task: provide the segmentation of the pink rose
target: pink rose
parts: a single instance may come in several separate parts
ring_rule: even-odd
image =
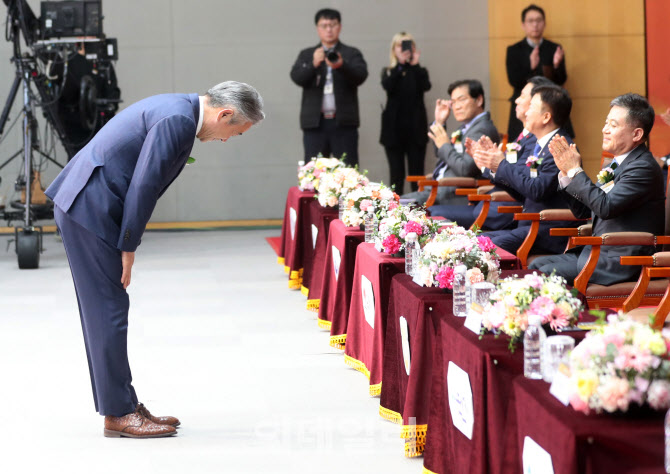
[[[485,281],[484,280],[484,276],[480,269],[478,268],[473,268],[469,270],[468,270],[466,274],[467,277],[471,284],[472,284]]]
[[[391,201],[388,206],[388,210],[393,210],[399,207],[399,203],[396,201]]]
[[[498,301],[487,309],[484,314],[484,323],[487,328],[494,329],[501,327],[505,320],[506,314],[506,310],[504,302]]]
[[[670,407],[670,382],[663,380],[654,380],[650,386],[647,395],[647,400],[650,406],[656,410],[666,409]]]
[[[478,236],[477,238],[477,242],[479,247],[482,251],[487,252],[494,250],[495,250],[496,246],[495,245],[489,237],[485,236]]]
[[[390,253],[391,254],[396,253],[401,249],[401,244],[398,238],[394,235],[389,235],[383,240],[382,245],[386,253]]]
[[[569,401],[573,408],[577,411],[587,414],[589,414],[589,408],[587,402],[581,399],[578,394],[575,392],[571,394]]]
[[[422,225],[419,223],[415,221],[408,221],[404,226],[404,230],[408,233],[414,232],[418,235],[422,235],[423,231]]]
[[[327,206],[332,207],[333,207],[339,204],[337,203],[339,202],[337,197],[333,195],[332,195],[328,197],[327,202]]]
[[[367,212],[367,211],[372,205],[372,201],[368,199],[365,199],[361,201],[360,205],[360,209],[363,211]]]
[[[322,171],[321,169],[317,168],[313,170],[313,174],[316,179],[317,178],[321,175]]]
[[[524,279],[532,288],[536,289],[540,289],[543,285],[543,281],[541,277],[535,273],[531,274],[524,275]]]
[[[435,278],[438,283],[440,288],[452,288],[454,276],[454,272],[452,268],[445,265],[440,268],[440,269]]]
[[[629,399],[628,397],[630,389],[628,381],[617,377],[611,377],[611,378],[599,387],[598,386],[597,392],[603,409],[611,413],[618,410],[627,411],[629,403]]]

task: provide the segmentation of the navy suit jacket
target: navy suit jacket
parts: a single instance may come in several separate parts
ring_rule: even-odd
[[[569,208],[568,201],[563,193],[559,192],[558,183],[558,175],[559,171],[549,150],[547,143],[540,152],[538,158],[542,158],[542,163],[537,168],[538,175],[535,179],[530,177],[530,168],[512,165],[505,161],[500,163],[493,182],[504,189],[509,190],[513,195],[521,195],[524,213],[537,213],[545,209]],[[563,253],[567,240],[549,236],[550,227],[575,227],[581,223],[567,220],[566,222],[555,222],[541,223],[536,242],[539,247],[558,253]],[[566,137],[568,144],[573,143],[564,129],[559,129],[556,134]],[[530,226],[530,221],[519,221],[519,227]]]
[[[68,164],[45,192],[62,211],[70,215],[73,220],[111,245],[123,251],[135,251],[158,199],[184,168],[195,140],[200,107],[198,94],[166,94],[146,98],[126,108],[103,127],[87,145]]]

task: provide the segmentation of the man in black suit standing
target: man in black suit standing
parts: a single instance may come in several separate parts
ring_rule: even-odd
[[[522,11],[522,27],[526,35],[523,40],[508,47],[506,57],[506,67],[509,84],[515,89],[510,100],[511,104],[508,127],[508,136],[510,141],[514,141],[523,129],[523,124],[516,118],[515,109],[515,101],[530,78],[537,75],[546,77],[559,86],[564,84],[567,79],[563,48],[559,45],[542,37],[546,26],[544,9],[532,3]],[[570,135],[574,136],[571,126],[568,125]]]
[[[655,119],[655,112],[646,99],[639,95],[630,93],[614,98],[603,129],[603,150],[616,156],[609,168],[613,170],[608,177],[593,183],[580,166],[581,158],[574,145],[569,145],[564,137],[555,137],[549,145],[559,171],[559,183],[573,213],[580,218],[593,217],[592,235],[601,237],[604,233],[626,231],[647,232],[659,235],[664,232],[664,187],[661,169],[651,153],[644,144],[648,137]],[[652,255],[653,247],[631,246],[604,246],[590,282],[602,285],[609,285],[638,278],[640,267],[620,265],[620,256],[639,255]],[[529,267],[549,274],[554,269],[571,284],[584,266],[590,253],[590,246],[578,248],[561,255],[537,258]]]
[[[357,89],[365,80],[368,74],[366,62],[358,49],[345,45],[338,40],[341,29],[341,15],[336,9],[322,9],[315,14],[315,22],[318,35],[321,41],[318,45],[302,50],[292,68],[290,75],[292,80],[303,89],[300,116],[300,124],[303,131],[305,162],[318,155],[341,157],[346,152],[346,162],[352,166],[358,164],[358,128],[360,124],[357,93]]]

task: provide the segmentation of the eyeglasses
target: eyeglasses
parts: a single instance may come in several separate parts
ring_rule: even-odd
[[[451,100],[452,103],[458,103],[460,104],[465,103],[471,99],[472,99],[471,97],[467,96],[459,96],[458,98],[454,99]]]
[[[318,28],[323,30],[330,29],[335,29],[340,25],[339,22],[334,22],[330,23],[321,23],[317,24],[317,26]]]

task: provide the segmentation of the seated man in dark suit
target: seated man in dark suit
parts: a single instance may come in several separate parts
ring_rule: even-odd
[[[603,129],[603,150],[615,155],[617,166],[609,165],[613,170],[613,180],[593,183],[580,166],[581,158],[576,148],[562,137],[555,137],[549,145],[559,170],[560,187],[573,213],[580,218],[593,217],[592,235],[599,236],[609,232],[635,231],[662,234],[664,230],[664,188],[661,170],[648,148],[644,145],[654,124],[655,114],[645,97],[630,93],[614,98]],[[620,265],[620,256],[639,255],[652,255],[653,248],[637,246],[604,246],[590,282],[603,285],[609,285],[638,278],[640,267]],[[584,266],[590,253],[590,246],[574,249],[561,255],[538,258],[528,267],[548,273],[554,270],[571,284]]]
[[[430,207],[431,215],[436,216],[441,216],[456,223],[461,226],[467,228],[471,227],[483,208],[484,202],[479,202],[476,206],[466,205],[435,205]],[[488,230],[497,230],[515,228],[517,223],[513,219],[513,214],[507,213],[498,213],[497,210],[500,205],[510,205],[510,202],[491,202],[488,214],[482,228]],[[536,137],[526,129],[524,124],[524,129],[515,142],[518,146],[517,151],[506,156],[510,163],[515,163],[522,168],[526,166],[525,161],[534,149],[536,142]],[[525,124],[525,115],[530,105],[532,87],[543,85],[553,85],[550,80],[541,76],[531,78],[521,92],[520,96],[516,98],[516,114],[520,121]],[[488,194],[505,190],[496,185]],[[490,170],[486,169],[483,173],[484,178],[490,179]],[[466,141],[466,150],[470,140]],[[472,143],[475,148],[478,144]]]
[[[493,181],[498,186],[520,197],[525,212],[534,213],[545,209],[568,208],[567,201],[558,190],[558,171],[547,145],[555,134],[566,134],[562,128],[569,118],[572,102],[567,92],[557,85],[534,87],[531,92],[531,102],[526,115],[525,127],[538,138],[531,156],[527,158],[528,163],[537,160],[537,165],[521,167],[511,164],[504,159],[504,154],[491,143],[486,144],[486,139],[482,140],[482,148],[475,153],[475,160],[478,166],[490,169]],[[498,246],[511,253],[516,253],[528,234],[530,221],[521,221],[516,229],[495,231],[484,233]],[[566,248],[567,238],[550,237],[549,232],[550,227],[560,227],[575,226],[575,223],[541,223],[537,237],[532,249],[533,253],[561,253]]]
[[[466,139],[478,140],[481,136],[486,135],[496,142],[500,139],[498,133],[490,117],[490,113],[485,111],[485,101],[483,88],[480,82],[476,80],[463,80],[451,83],[448,89],[451,100],[437,99],[435,110],[435,121],[431,126],[428,135],[433,141],[438,159],[438,163],[433,173],[426,177],[439,181],[443,178],[454,177],[481,177],[481,172],[475,164],[473,158],[466,151],[464,145]],[[437,193],[436,204],[466,204],[468,198],[454,195],[455,187],[449,186],[439,186]],[[405,194],[400,197],[407,199],[414,199],[421,203],[425,202],[430,194],[430,190],[425,190]],[[446,124],[452,110],[456,120],[462,124],[457,131],[451,134],[451,138],[447,135]]]

